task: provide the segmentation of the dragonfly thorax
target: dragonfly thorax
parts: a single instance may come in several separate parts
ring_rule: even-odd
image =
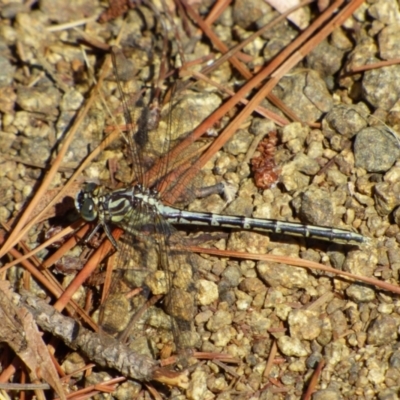
[[[156,212],[160,205],[157,197],[157,193],[148,189],[144,189],[139,185],[129,188],[125,188],[114,190],[108,190],[105,188],[91,183],[86,185],[84,189],[78,193],[75,202],[76,209],[84,220],[89,222],[94,221],[97,217],[100,221],[107,222],[112,222],[118,224],[131,214],[138,210],[150,212]]]

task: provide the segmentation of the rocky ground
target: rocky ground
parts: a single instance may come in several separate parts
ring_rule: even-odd
[[[121,383],[113,393],[96,396],[118,398],[229,399],[356,399],[398,399],[400,387],[400,353],[398,342],[400,311],[397,295],[371,284],[312,269],[295,266],[297,260],[310,261],[397,286],[400,264],[399,206],[400,202],[399,126],[400,122],[400,66],[386,61],[399,59],[400,5],[393,0],[363,2],[355,13],[287,71],[258,110],[237,126],[233,136],[206,162],[193,187],[226,182],[232,194],[229,200],[217,193],[198,199],[185,198],[181,204],[191,210],[304,223],[351,230],[370,238],[368,244],[352,246],[307,239],[240,231],[182,229],[182,234],[188,243],[226,252],[224,257],[207,254],[195,256],[196,272],[191,278],[198,294],[192,329],[193,344],[197,351],[231,356],[221,361],[191,357],[188,362],[188,387],[151,386],[132,380]],[[0,28],[0,178],[0,221],[14,223],[37,191],[86,103],[93,97],[95,101],[82,120],[41,202],[55,195],[83,161],[123,119],[120,95],[112,72],[101,75],[104,62],[122,29],[119,45],[126,58],[116,55],[121,81],[134,122],[150,99],[150,87],[156,84],[162,64],[172,73],[160,83],[160,101],[166,103],[143,148],[143,165],[147,170],[169,145],[173,147],[230,98],[226,88],[236,92],[250,80],[227,61],[206,75],[221,86],[212,86],[197,74],[219,54],[216,44],[170,3],[162,5],[156,2],[130,9],[123,1],[113,12],[104,13],[108,4],[98,1],[42,1],[36,2],[2,2]],[[36,223],[24,240],[32,249],[74,218],[72,211],[65,211],[84,180],[128,184],[132,181],[131,166],[122,134],[83,169],[64,197],[64,207],[55,207]],[[303,14],[272,27],[245,46],[239,58],[253,74],[260,72],[324,12],[315,4],[303,8]],[[280,15],[261,0],[232,2],[212,25],[212,30],[229,49]],[[160,357],[172,339],[165,314],[154,307],[153,322],[144,323],[139,335],[148,347],[140,352]],[[237,105],[224,112],[197,143],[177,157],[189,164],[218,137],[245,106]],[[72,248],[56,266],[49,269],[65,288],[75,275],[65,271],[67,263],[83,264],[96,242]],[[120,375],[116,371],[95,366],[91,374],[76,373],[64,388],[68,393]],[[66,375],[93,361],[64,348],[55,355]],[[44,297],[50,293],[33,278],[28,278],[20,265],[2,276],[16,285],[22,278],[36,295]],[[285,262],[232,257],[232,251],[288,257]],[[213,7],[209,1],[191,5],[204,19]],[[83,307],[87,304],[88,286],[81,287],[74,300]],[[48,259],[61,244],[38,253],[38,263]],[[173,81],[179,82],[172,103],[164,99]],[[111,314],[130,315],[132,304],[125,304],[127,310],[114,308]],[[255,156],[266,162],[263,169],[251,168]],[[144,259],[129,253],[132,261],[142,265]],[[96,309],[96,300],[86,309],[91,316]],[[264,153],[256,146],[266,137]],[[96,297],[101,285],[93,285],[91,290]],[[143,100],[137,105],[138,92],[143,89]],[[99,79],[101,83],[99,92],[92,89]],[[253,89],[247,99],[254,97],[260,87]],[[282,112],[279,100],[290,110]],[[18,371],[11,380],[19,383]]]

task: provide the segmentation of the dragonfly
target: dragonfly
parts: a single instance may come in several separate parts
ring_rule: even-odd
[[[136,309],[140,309],[147,300],[149,290],[155,295],[162,296],[165,313],[169,315],[169,326],[165,327],[173,332],[173,338],[177,351],[194,345],[190,340],[191,327],[196,309],[196,262],[195,255],[189,251],[175,226],[180,225],[189,225],[204,226],[299,236],[309,238],[350,245],[358,245],[368,242],[367,238],[358,233],[335,228],[275,220],[190,211],[173,206],[164,202],[165,194],[158,189],[163,176],[169,169],[167,165],[162,166],[158,179],[151,185],[146,177],[145,162],[143,152],[150,134],[143,123],[133,124],[131,111],[120,83],[117,58],[113,56],[114,72],[122,103],[126,126],[130,128],[128,140],[136,184],[126,187],[113,189],[89,182],[78,194],[75,203],[76,208],[84,220],[96,224],[88,237],[92,237],[101,227],[119,254],[116,269],[131,277],[123,278],[117,273],[113,279],[111,294],[107,300],[110,304],[129,301],[124,296],[128,289],[120,289],[121,279],[129,280],[129,289],[133,286],[142,289],[141,302],[135,297]],[[126,332],[134,332],[132,321],[144,328],[139,316],[122,315],[123,323],[115,329],[126,337]],[[111,307],[109,313],[103,316],[101,323],[105,330],[112,330],[112,318],[122,316]],[[111,231],[116,226],[124,230],[124,235],[118,244]],[[134,250],[135,246],[145,259],[146,268],[142,269]],[[168,132],[164,145],[166,153],[173,141],[168,139],[172,133]]]

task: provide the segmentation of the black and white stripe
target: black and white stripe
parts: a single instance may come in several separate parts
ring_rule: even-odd
[[[204,225],[257,231],[305,237],[345,244],[359,244],[367,242],[367,238],[357,233],[340,229],[296,223],[286,222],[276,220],[252,218],[205,213],[185,211],[162,205],[158,206],[161,214],[172,224],[189,224]]]

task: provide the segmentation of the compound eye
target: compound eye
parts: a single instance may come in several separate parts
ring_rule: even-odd
[[[93,193],[98,186],[97,184],[93,182],[90,182],[86,184],[83,191],[86,193]]]
[[[78,210],[80,213],[83,219],[89,222],[95,220],[97,216],[97,212],[95,208],[95,205],[93,200],[89,198],[85,198],[80,204],[80,206]]]

